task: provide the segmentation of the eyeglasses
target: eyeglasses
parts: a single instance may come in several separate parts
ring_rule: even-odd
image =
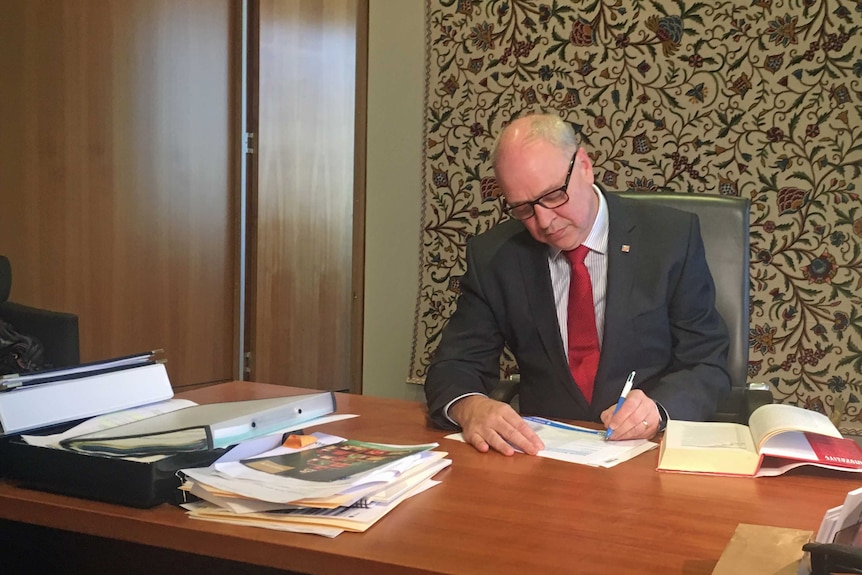
[[[569,184],[575,162],[577,151],[573,155],[569,165],[564,184],[559,188],[554,189],[540,196],[535,200],[512,205],[503,206],[504,211],[514,218],[521,221],[529,219],[535,215],[535,205],[540,205],[545,208],[550,209],[559,207],[568,201],[567,189]]]

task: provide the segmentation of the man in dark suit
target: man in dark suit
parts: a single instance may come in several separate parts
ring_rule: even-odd
[[[607,194],[595,187],[592,164],[569,124],[552,115],[534,115],[513,120],[501,134],[494,150],[494,170],[511,218],[469,241],[458,306],[448,322],[426,378],[425,390],[432,421],[442,427],[461,427],[465,440],[482,452],[492,448],[510,456],[515,446],[532,455],[543,448],[542,442],[510,406],[486,396],[499,380],[499,359],[504,345],[509,345],[520,371],[520,413],[555,418],[600,421],[612,431],[611,439],[652,438],[668,419],[704,420],[714,413],[719,398],[731,389],[726,367],[728,332],[714,305],[714,285],[705,258],[697,216]],[[588,309],[591,289],[594,319],[589,319],[597,364],[587,377],[574,368],[581,331],[580,313],[569,320],[569,289],[585,283]],[[573,275],[568,253],[584,244],[589,278]],[[613,413],[629,373],[636,370],[635,386],[617,413]]]

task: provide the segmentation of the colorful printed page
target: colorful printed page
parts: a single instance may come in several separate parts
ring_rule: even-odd
[[[241,463],[255,470],[283,477],[322,482],[337,481],[382,467],[401,459],[434,448],[437,444],[428,444],[408,446],[379,444],[350,440],[339,443],[293,453],[263,458],[244,460]]]

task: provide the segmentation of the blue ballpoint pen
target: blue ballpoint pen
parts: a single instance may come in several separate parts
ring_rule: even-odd
[[[623,404],[628,394],[632,387],[636,372],[632,371],[629,375],[625,383],[625,384],[613,413],[616,414],[619,410]],[[606,432],[605,439],[609,439],[614,430],[609,427]]]

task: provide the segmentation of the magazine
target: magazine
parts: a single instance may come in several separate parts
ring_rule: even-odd
[[[322,482],[336,481],[384,466],[406,457],[435,448],[438,444],[404,445],[394,445],[370,443],[353,440],[346,440],[341,442],[312,449],[268,457],[242,460],[242,464],[252,469],[283,477]]]

